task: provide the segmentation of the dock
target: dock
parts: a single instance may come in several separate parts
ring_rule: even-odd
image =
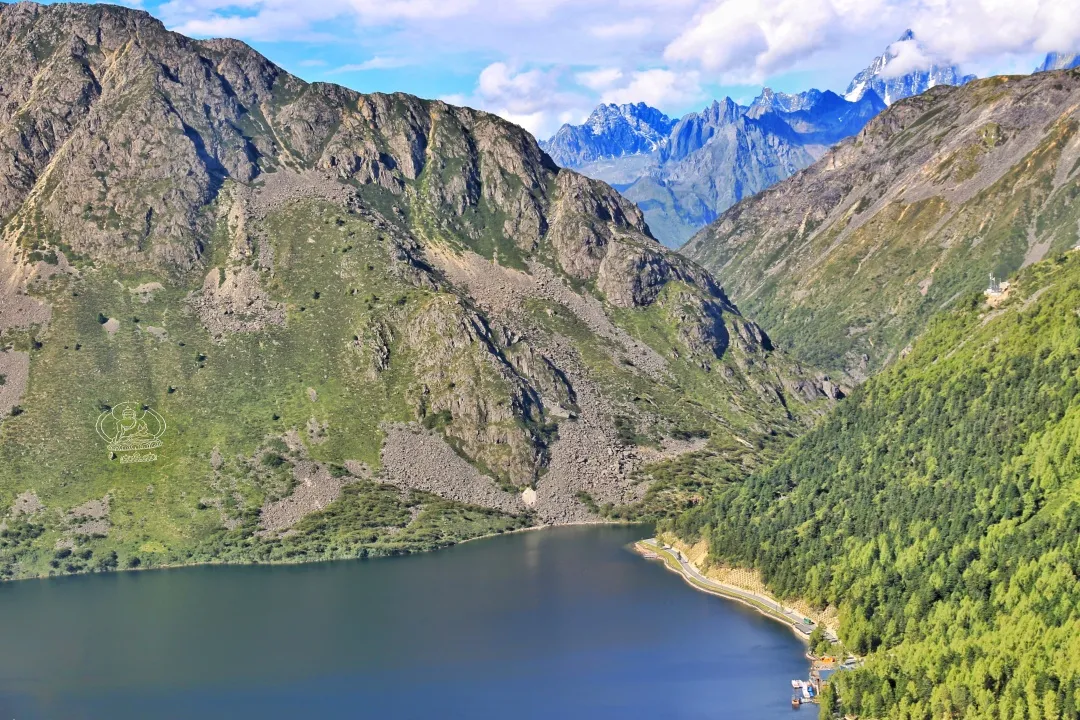
[[[818,658],[808,652],[807,656],[811,661],[811,668],[808,680],[792,679],[791,684],[793,692],[792,699],[792,708],[797,709],[803,704],[818,704],[820,700],[819,696],[823,689],[828,685],[833,674],[840,671],[853,669],[859,664],[860,660],[854,656],[849,656],[842,661],[839,657],[825,656]]]

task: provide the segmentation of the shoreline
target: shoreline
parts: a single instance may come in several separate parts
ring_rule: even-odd
[[[436,548],[431,551],[420,551],[423,552],[432,552],[476,541],[490,538],[554,528],[570,527],[601,526],[649,525],[651,523],[623,520],[599,520],[597,521],[582,521],[563,523],[540,524],[502,532],[490,533],[471,538],[440,548]]]
[[[801,640],[808,645],[811,628],[789,614],[783,614],[776,609],[768,606],[764,602],[770,602],[780,607],[783,605],[774,598],[765,596],[709,579],[699,573],[700,579],[688,574],[679,560],[672,552],[651,538],[635,542],[633,547],[636,552],[644,557],[647,552],[654,555],[663,562],[666,569],[677,574],[688,584],[696,590],[739,603],[754,610],[763,616],[785,625]],[[828,636],[832,634],[827,628],[823,628]],[[698,571],[690,565],[694,573]]]
[[[560,527],[648,525],[649,523],[621,520],[598,520],[534,525],[501,532],[488,533],[424,550],[414,550],[361,557],[349,557],[266,561],[260,562],[212,560],[197,562],[156,564],[148,567],[118,568],[106,571],[95,571],[72,573],[43,574],[20,577],[0,581],[0,585],[20,582],[49,580],[111,574],[148,572],[199,567],[231,566],[236,567],[262,567],[312,565],[335,562],[364,561],[424,554],[437,552],[475,541],[534,531]]]

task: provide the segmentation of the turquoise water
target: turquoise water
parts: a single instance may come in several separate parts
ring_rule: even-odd
[[[0,718],[230,718],[722,718],[760,720],[791,716],[789,679],[807,675],[804,647],[789,630],[735,603],[694,591],[673,573],[630,552],[625,545],[649,533],[634,527],[569,527],[492,538],[434,553],[400,558],[278,567],[210,567],[52,579],[0,584]]]

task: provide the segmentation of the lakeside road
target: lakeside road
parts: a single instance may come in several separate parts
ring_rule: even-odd
[[[749,605],[763,614],[789,626],[804,640],[808,639],[815,626],[806,622],[803,615],[787,609],[773,598],[713,580],[704,576],[677,550],[663,546],[654,537],[639,541],[636,545],[639,551],[653,553],[663,560],[667,568],[678,573],[695,588]],[[831,630],[823,627],[826,637],[834,643],[838,640]]]

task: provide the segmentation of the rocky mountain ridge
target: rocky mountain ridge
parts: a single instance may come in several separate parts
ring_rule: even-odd
[[[0,170],[0,206],[4,209],[0,278],[0,507],[4,507],[0,575],[10,577],[162,563],[309,559],[403,552],[530,524],[593,520],[640,503],[659,487],[678,504],[690,456],[733,468],[792,435],[843,392],[841,387],[773,350],[768,336],[740,313],[706,271],[655,242],[639,209],[602,183],[556,167],[527,132],[490,114],[399,94],[363,95],[334,85],[303,83],[237,40],[192,40],[168,31],[148,13],[104,5],[0,5],[0,138],[8,161]],[[94,428],[125,402],[162,415],[169,425],[152,457],[133,458]],[[92,532],[73,526],[72,509],[108,498]]]
[[[676,122],[662,112],[643,103],[617,105],[605,104],[598,106],[582,126],[563,125],[550,140],[540,142],[540,147],[552,157],[560,166],[573,168],[593,161],[653,152],[661,146]]]
[[[830,145],[855,132],[885,106],[872,92],[853,104],[832,93],[813,90],[795,95],[776,93],[766,88],[748,109],[726,98],[670,123],[666,136],[657,139],[658,124],[625,140],[625,126],[595,142],[588,126],[564,126],[549,143],[543,144],[557,162],[612,184],[642,209],[651,230],[669,246],[679,246],[698,228],[708,223],[731,204],[778,181],[811,163]]]
[[[933,315],[971,293],[987,289],[990,274],[1000,278],[1080,242],[1080,207],[1073,200],[1080,187],[1080,72],[1061,71],[1018,77],[996,77],[956,87],[940,86],[897,103],[807,169],[731,209],[692,239],[683,252],[715,273],[739,305],[760,318],[765,328],[801,359],[865,378],[898,357]]]
[[[822,91],[814,89],[795,94],[791,94],[774,91],[766,86],[761,93],[751,104],[747,111],[752,117],[759,117],[768,112],[784,112],[788,113],[811,109],[820,102],[823,95]]]

